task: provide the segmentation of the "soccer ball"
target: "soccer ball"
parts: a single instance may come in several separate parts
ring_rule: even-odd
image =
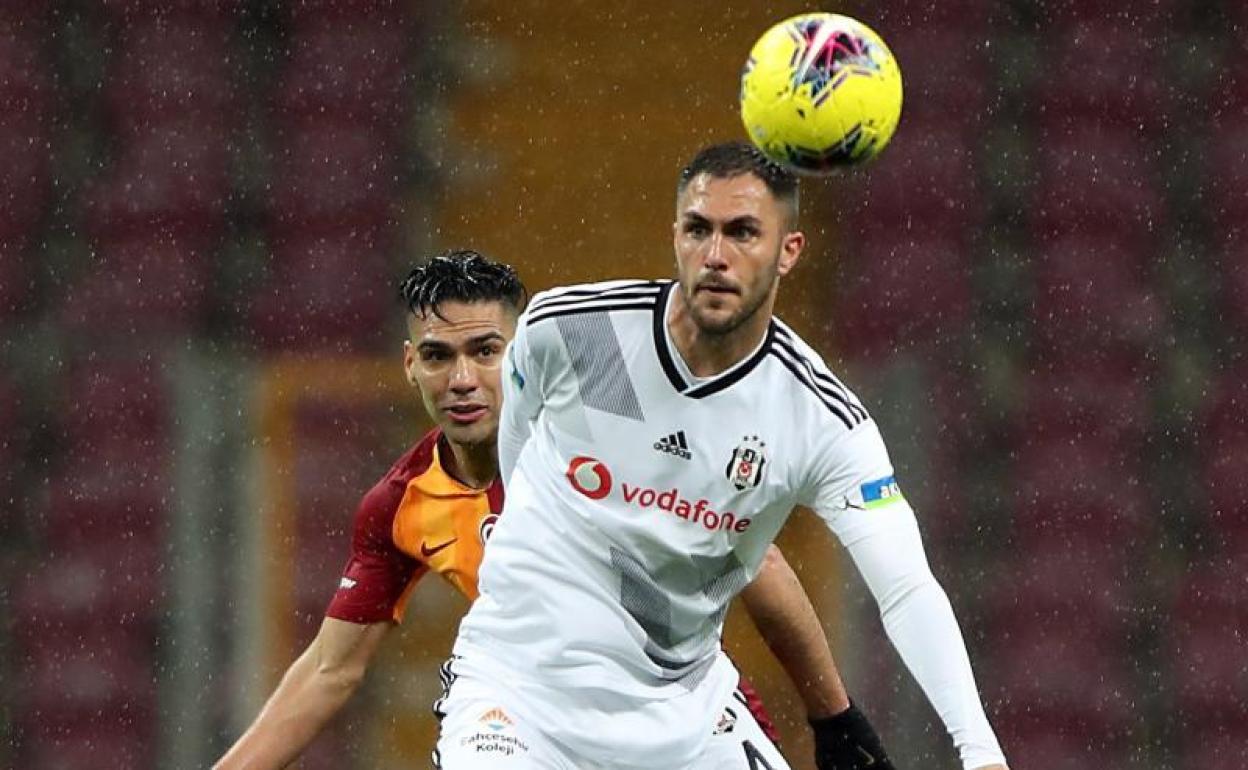
[[[888,143],[898,124],[902,103],[902,81],[899,65],[879,35],[854,18],[830,13],[812,13],[792,17],[768,29],[753,46],[741,77],[740,104],[742,118],[751,141],[770,158],[805,173],[824,174],[873,159]]]

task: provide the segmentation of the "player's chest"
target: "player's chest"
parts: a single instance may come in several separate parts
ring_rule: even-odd
[[[440,573],[461,571],[479,561],[485,543],[497,518],[486,495],[442,496],[429,496],[410,488],[396,515],[393,528],[394,542],[400,550]]]

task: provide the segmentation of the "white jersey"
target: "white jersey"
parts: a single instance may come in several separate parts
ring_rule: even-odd
[[[758,571],[765,552],[796,505],[809,506],[823,518],[854,556],[882,607],[906,597],[880,595],[931,581],[912,513],[901,495],[879,431],[861,404],[801,339],[775,318],[758,348],[729,370],[705,380],[691,376],[669,337],[666,322],[672,282],[616,281],[540,292],[522,316],[505,365],[505,398],[498,445],[507,499],[480,568],[480,595],[463,622],[456,648],[462,667],[513,688],[525,703],[548,704],[549,712],[526,715],[575,752],[618,766],[687,767],[710,734],[716,706],[736,683],[736,672],[721,653],[721,628],[729,603]],[[964,680],[973,698],[960,691],[949,713],[936,703],[951,730],[964,728],[960,711],[976,710],[995,751],[948,602],[936,586],[951,628],[952,664],[938,661],[928,675],[915,671],[926,690]]]

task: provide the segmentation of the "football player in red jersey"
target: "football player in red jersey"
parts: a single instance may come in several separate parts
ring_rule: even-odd
[[[400,287],[408,312],[408,339],[404,342],[403,369],[436,426],[400,458],[362,500],[356,512],[350,557],[317,636],[288,670],[256,719],[215,767],[220,770],[285,767],[298,756],[357,689],[383,639],[401,619],[412,588],[430,570],[439,574],[472,601],[477,597],[477,572],[484,545],[504,501],[495,446],[501,400],[500,365],[526,294],[513,269],[467,250],[443,254],[412,270]],[[848,699],[820,625],[798,580],[774,546],[757,578],[742,594],[747,610],[803,699],[816,737],[816,763],[820,770],[887,769],[892,768],[871,725]],[[756,724],[774,742],[775,730],[753,691],[743,679],[740,691]]]

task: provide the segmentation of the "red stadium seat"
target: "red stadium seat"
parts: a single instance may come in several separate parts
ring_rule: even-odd
[[[134,724],[132,719],[119,726],[111,723],[110,715],[94,715],[74,725],[64,727],[53,736],[44,736],[23,740],[19,734],[19,749],[16,755],[19,767],[39,768],[43,770],[79,770],[83,768],[147,768],[156,766],[156,745],[151,728]]]
[[[841,350],[852,356],[868,356],[893,351],[903,346],[919,346],[939,343],[947,336],[961,333],[969,317],[971,298],[967,253],[956,242],[899,233],[891,236],[881,233],[866,237],[847,254],[846,282],[840,293],[838,333],[841,338]]]
[[[1206,731],[1232,730],[1248,738],[1243,717],[1244,702],[1248,702],[1248,658],[1244,654],[1243,630],[1248,620],[1248,551],[1190,572],[1180,590],[1166,629],[1167,645],[1176,699],[1172,710]]]
[[[131,138],[105,181],[92,190],[90,202],[90,229],[97,235],[145,234],[159,228],[181,235],[215,236],[219,230],[229,187],[229,164],[225,132],[214,126],[194,121],[180,121],[153,126]]]
[[[1073,233],[1095,236],[1100,235],[1123,242],[1133,250],[1152,247],[1164,226],[1165,206],[1156,169],[1148,143],[1128,126],[1116,127],[1111,124],[1091,130],[1052,126],[1040,137],[1039,187],[1033,197],[1031,222],[1034,238],[1043,241]]]
[[[149,19],[158,15],[164,18],[190,19],[203,23],[213,21],[226,21],[235,16],[243,0],[102,0],[101,5],[128,20],[135,18]]]
[[[985,666],[985,677],[1003,696],[995,723],[1004,735],[1037,735],[1082,736],[1105,746],[1121,745],[1135,717],[1136,686],[1131,677],[1125,637],[1114,650],[1093,643],[1081,632],[1080,623],[1070,620],[1060,634],[1055,634],[1051,623],[1038,622],[1015,630],[1009,637],[1001,636],[1003,650]]]
[[[1127,127],[1143,127],[1149,131],[1165,129],[1166,116],[1172,114],[1170,92],[1165,88],[1161,68],[1171,44],[1166,37],[1132,22],[1097,15],[1051,29],[1052,36],[1045,47],[1044,67],[1034,85],[1031,96],[1048,128],[1050,136],[1062,130],[1080,133],[1088,125],[1118,124]]]
[[[1130,446],[1141,440],[1150,418],[1150,391],[1146,383],[1132,373],[1108,368],[1088,367],[1055,372],[1041,370],[1031,373],[1023,382],[1022,404],[1014,430],[1016,445],[1036,440],[1047,442],[1062,441],[1078,442],[1092,437],[1115,446]]]
[[[0,241],[16,243],[29,238],[43,213],[49,193],[47,131],[42,117],[34,111],[0,111],[0,218]]]
[[[107,81],[107,96],[112,117],[125,134],[142,133],[151,125],[175,118],[204,125],[219,125],[232,111],[230,50],[227,45],[229,27],[205,23],[200,20],[153,15],[128,21],[125,25],[120,47]]]
[[[385,19],[366,19],[344,24],[312,29],[298,33],[292,40],[291,51],[276,98],[279,109],[294,117],[327,115],[337,119],[348,118],[392,130],[400,127],[406,101],[402,91],[408,37],[401,25]]]
[[[1163,305],[1148,284],[1135,254],[1121,241],[1107,235],[1092,236],[1072,235],[1044,244],[1033,265],[1034,287],[1031,315],[1033,326],[1033,365],[1063,372],[1076,368],[1101,367],[1139,373],[1147,364],[1146,352],[1169,325]]]
[[[1116,446],[1091,436],[1078,440],[1046,440],[1019,447],[1011,476],[1014,492],[1011,508],[1014,531],[1022,542],[1034,543],[1037,538],[1120,537],[1141,537],[1153,524],[1143,490],[1141,472],[1133,457],[1131,445]]]
[[[985,605],[993,634],[1017,635],[1019,630],[1072,617],[1082,618],[1081,631],[1090,643],[1102,649],[1110,649],[1121,642],[1133,609],[1138,602],[1131,579],[1132,561],[1125,551],[1105,548],[1099,543],[1071,533],[1070,537],[1019,538],[1018,556],[1001,565],[1002,579],[986,598]]]
[[[1197,501],[1208,511],[1210,532],[1222,546],[1248,555],[1248,438],[1242,436],[1237,440],[1213,445],[1206,458],[1202,476],[1205,493]]]
[[[1221,300],[1220,307],[1226,323],[1241,334],[1248,333],[1248,238],[1231,237],[1220,253],[1217,265],[1221,288]],[[1248,185],[1248,174],[1243,181]],[[1248,226],[1243,233],[1248,237]],[[1248,225],[1248,219],[1240,221]],[[1248,139],[1248,131],[1243,135]],[[1248,217],[1248,207],[1244,213]]]
[[[319,235],[314,232],[305,232],[277,241],[272,271],[266,287],[255,296],[251,310],[252,327],[261,343],[271,347],[326,350],[338,347],[357,351],[384,338],[385,323],[393,306],[393,280],[383,241],[368,232],[341,232]]]
[[[387,222],[395,184],[393,152],[379,136],[361,124],[328,122],[291,124],[280,136],[281,156],[277,161],[269,207],[276,229],[281,232],[379,227]]]
[[[1209,160],[1206,175],[1210,189],[1209,212],[1223,239],[1232,244],[1241,244],[1248,233],[1248,204],[1243,193],[1248,186],[1248,117],[1228,111],[1223,116],[1215,119],[1215,129],[1209,139]],[[1243,99],[1248,105],[1248,93]]]
[[[289,11],[297,33],[316,27],[342,26],[362,22],[372,23],[383,20],[387,23],[401,24],[411,12],[409,6],[395,0],[302,0],[298,3],[290,5]]]
[[[134,535],[117,526],[96,529],[90,538],[81,538],[77,529],[68,537],[57,537],[53,534],[44,539],[46,551],[39,561],[28,564],[24,575],[17,577],[10,611],[15,619],[15,635],[29,646],[51,645],[100,634],[133,632],[146,637],[163,610],[165,558],[160,528],[151,526]],[[83,529],[91,527],[91,522],[84,522]]]
[[[891,234],[901,230],[911,231],[918,236],[957,237],[981,218],[982,212],[974,164],[974,142],[958,126],[942,124],[929,126],[928,130],[899,133],[869,173],[862,178],[860,189],[845,196],[856,203],[857,211],[844,221],[860,237],[875,233]],[[855,178],[849,184],[860,184]]]
[[[77,332],[87,336],[126,334],[140,335],[150,339],[163,338],[186,331],[199,321],[206,306],[206,294],[213,266],[206,246],[197,240],[174,237],[160,232],[135,231],[99,242],[96,261],[65,297],[61,309],[61,319]]]
[[[25,252],[25,242],[21,239],[0,241],[0,323],[17,314],[34,294],[31,281],[32,271]]]
[[[1184,718],[1184,734],[1181,740],[1183,747],[1179,752],[1178,770],[1242,770],[1248,766],[1248,729],[1242,719],[1238,725],[1216,730],[1206,730],[1195,724],[1189,719]]]
[[[987,113],[987,93],[993,77],[986,60],[991,31],[961,24],[932,26],[919,25],[902,28],[886,35],[887,43],[901,65],[905,79],[905,89],[902,125],[912,129],[918,124],[925,130],[932,124],[955,126],[964,133],[980,131]]]

